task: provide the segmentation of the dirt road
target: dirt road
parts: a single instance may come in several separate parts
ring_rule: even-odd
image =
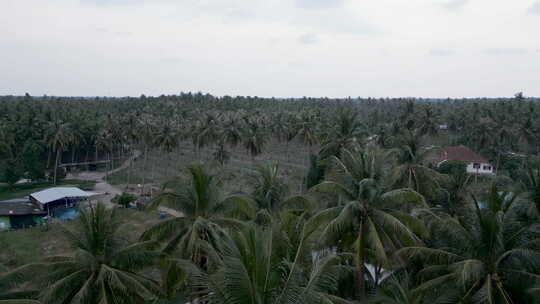
[[[107,172],[88,171],[80,172],[74,174],[70,173],[66,176],[67,179],[86,180],[91,180],[97,182],[93,190],[99,193],[104,193],[104,195],[98,197],[98,199],[110,207],[112,207],[111,199],[116,195],[122,193],[121,190],[111,185],[105,180],[105,177],[108,173],[109,175],[126,168],[131,164],[129,163],[141,155],[140,151],[135,151],[133,156],[127,160],[119,167]]]
[[[104,194],[97,199],[101,201],[106,205],[111,208],[116,206],[110,202],[114,196],[123,192],[122,190],[108,183],[105,179],[106,175],[109,175],[124,169],[128,167],[132,161],[140,156],[141,152],[137,150],[135,150],[133,156],[127,160],[119,167],[107,172],[86,171],[73,174],[69,173],[66,178],[68,179],[85,180],[91,180],[96,182],[95,186],[93,191],[100,193]],[[176,217],[183,217],[182,213],[170,208],[160,206],[158,210]]]

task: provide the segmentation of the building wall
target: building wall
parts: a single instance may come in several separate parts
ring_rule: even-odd
[[[39,223],[37,221],[36,223],[37,216],[33,215],[17,215],[15,216],[11,216],[10,220],[11,222],[11,228],[16,229],[23,229],[35,226]]]
[[[479,163],[479,168],[475,168],[475,163],[469,163],[466,169],[468,173],[475,174],[492,174],[494,173],[494,169],[492,165],[487,163]]]

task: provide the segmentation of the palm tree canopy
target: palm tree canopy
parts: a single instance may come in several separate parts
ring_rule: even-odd
[[[219,261],[218,253],[221,247],[221,240],[225,237],[226,233],[223,227],[233,227],[242,224],[233,218],[249,218],[253,216],[255,211],[252,200],[246,195],[240,194],[226,194],[221,187],[218,176],[210,174],[207,169],[199,164],[187,168],[188,179],[177,178],[164,185],[161,192],[152,203],[150,209],[165,203],[182,213],[182,217],[173,217],[160,222],[149,228],[142,236],[143,240],[157,239],[161,241],[168,240],[164,252],[171,252],[178,249],[184,258],[191,260],[198,264],[210,262],[209,257],[213,261]]]
[[[353,261],[357,269],[357,282],[360,299],[365,296],[365,265],[368,261],[372,264],[390,268],[392,261],[389,256],[391,252],[405,245],[422,244],[418,234],[423,235],[425,230],[420,220],[409,213],[416,208],[426,208],[424,197],[410,188],[392,190],[388,187],[389,183],[385,182],[388,178],[381,169],[384,158],[377,150],[369,149],[354,153],[343,149],[342,159],[333,158],[334,165],[332,171],[328,175],[332,180],[325,181],[311,188],[309,192],[324,192],[336,195],[334,206],[322,211],[314,217],[324,217],[330,219],[322,234],[322,243],[327,246],[335,246],[353,253],[354,257]]]
[[[38,299],[43,303],[136,303],[155,299],[160,293],[159,285],[152,279],[141,274],[140,271],[155,261],[159,256],[153,249],[153,242],[146,242],[129,244],[117,235],[118,221],[114,210],[107,210],[103,204],[99,203],[94,207],[90,206],[88,210],[83,210],[73,229],[64,230],[74,249],[74,256],[59,256],[47,257],[42,262],[26,265],[7,273],[0,278],[0,287],[4,284],[15,288],[24,283],[28,282],[32,288],[38,291]]]
[[[540,255],[537,242],[527,229],[520,229],[512,212],[512,200],[504,201],[506,195],[491,193],[486,207],[482,208],[477,204],[466,219],[458,219],[447,216],[428,215],[427,221],[432,235],[437,237],[429,241],[430,247],[410,247],[402,249],[397,253],[412,262],[419,261],[427,265],[420,274],[424,280],[423,284],[416,288],[417,292],[428,292],[435,298],[467,303],[524,303],[530,301],[522,290],[540,278]]]
[[[209,291],[210,303],[258,303],[262,304],[303,303],[347,303],[347,301],[332,294],[337,288],[337,284],[340,271],[340,259],[337,255],[322,256],[316,259],[312,259],[312,252],[306,249],[309,243],[308,225],[305,221],[295,222],[300,230],[302,236],[296,245],[290,243],[290,239],[279,226],[288,224],[285,222],[280,224],[273,221],[269,214],[260,214],[266,219],[259,223],[254,222],[234,233],[228,241],[224,251],[223,266],[214,274],[203,280],[203,284]]]

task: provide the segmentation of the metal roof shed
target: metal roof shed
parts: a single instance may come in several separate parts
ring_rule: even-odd
[[[44,205],[48,203],[63,199],[74,199],[89,198],[94,196],[101,195],[99,193],[84,191],[78,188],[74,187],[55,187],[44,190],[30,194],[30,197],[41,204]]]

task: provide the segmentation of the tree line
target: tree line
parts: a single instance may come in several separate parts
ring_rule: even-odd
[[[463,144],[486,156],[501,168],[512,170],[515,162],[507,162],[510,154],[538,154],[540,127],[538,102],[527,99],[518,93],[515,98],[495,100],[450,100],[442,102],[417,101],[413,99],[333,99],[322,98],[281,99],[250,97],[216,97],[206,94],[183,93],[171,96],[128,98],[97,98],[9,96],[0,97],[0,180],[12,184],[21,178],[56,181],[64,172],[57,169],[60,164],[101,160],[109,160],[111,164],[136,149],[142,152],[146,162],[149,153],[157,150],[172,153],[180,146],[190,145],[195,151],[210,149],[215,160],[224,163],[234,156],[235,147],[241,147],[254,158],[261,154],[270,140],[276,140],[288,147],[292,141],[302,143],[309,153],[316,152],[316,148],[334,134],[329,132],[336,121],[346,119],[344,112],[354,112],[357,126],[343,125],[340,136],[351,131],[356,132],[354,138],[361,142],[374,139],[384,148],[392,147],[395,138],[401,136],[404,130],[424,135],[445,134],[443,145]]]

